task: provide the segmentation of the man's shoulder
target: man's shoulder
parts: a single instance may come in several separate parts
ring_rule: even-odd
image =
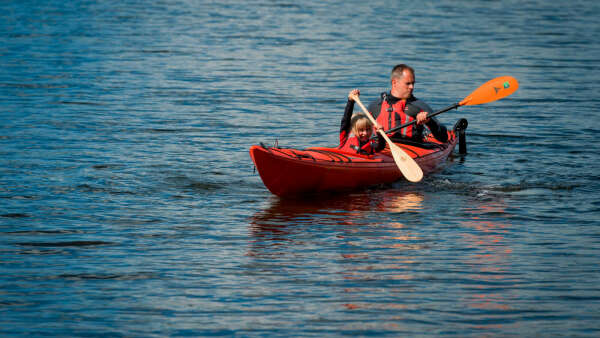
[[[385,96],[390,94],[387,92],[381,92],[374,100],[370,102],[369,107],[373,106],[378,105],[380,106],[385,99]]]
[[[385,98],[385,96],[389,95],[389,92],[382,92],[370,103],[377,103],[381,104]]]
[[[432,108],[425,102],[413,96],[409,99],[407,101],[407,105],[415,106],[416,107],[421,111],[432,112]]]
[[[368,109],[371,113],[376,114],[378,114],[381,106],[384,99],[385,92],[383,92],[372,101],[371,101],[368,107]]]

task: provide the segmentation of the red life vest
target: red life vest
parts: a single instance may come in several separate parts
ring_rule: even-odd
[[[339,149],[346,152],[366,155],[370,155],[374,154],[375,150],[375,145],[373,140],[370,140],[361,147],[360,142],[358,138],[351,133],[346,139],[345,133],[340,133],[340,144]]]
[[[390,106],[387,100],[383,99],[381,106],[381,110],[377,118],[377,123],[386,131],[395,127],[414,120],[414,118],[410,116],[405,113],[406,104],[406,100],[399,100],[390,108],[391,112],[387,110],[391,107]],[[411,138],[414,134],[415,124],[404,128],[396,133],[400,133],[404,137]]]

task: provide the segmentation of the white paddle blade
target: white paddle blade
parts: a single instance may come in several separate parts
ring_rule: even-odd
[[[389,143],[392,155],[401,172],[408,181],[414,182],[418,182],[422,180],[423,176],[422,170],[414,160],[409,156],[399,147],[392,142]]]

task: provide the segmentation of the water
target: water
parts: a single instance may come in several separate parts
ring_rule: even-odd
[[[248,2],[126,1],[116,2],[84,1],[7,1],[0,3],[0,232],[0,333],[4,336],[198,336],[221,335],[251,336],[430,335],[467,336],[596,336],[600,330],[600,254],[599,107],[597,76],[600,66],[600,5],[594,1],[450,1],[426,3],[371,1],[308,2],[252,1]],[[366,104],[387,88],[390,68],[403,61],[417,69],[417,95],[438,110],[460,100],[483,83],[500,75],[512,75],[520,81],[520,90],[506,99],[439,115],[449,127],[461,116],[469,120],[467,156],[453,156],[441,170],[418,184],[403,183],[309,200],[282,200],[268,193],[250,161],[247,148],[259,142],[298,147],[334,145],[348,90],[359,87]]]

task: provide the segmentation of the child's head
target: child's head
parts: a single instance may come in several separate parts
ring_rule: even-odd
[[[366,142],[371,137],[373,130],[373,125],[366,115],[362,114],[356,114],[351,118],[352,131],[357,138],[362,142]]]

